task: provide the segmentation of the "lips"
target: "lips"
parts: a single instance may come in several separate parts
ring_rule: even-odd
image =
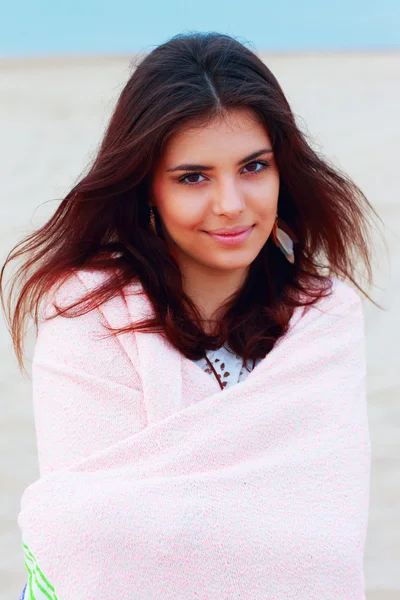
[[[243,233],[248,230],[253,226],[250,225],[248,226],[238,226],[231,228],[222,228],[214,230],[208,231],[209,234],[216,235],[227,235],[231,236]]]
[[[222,234],[213,232],[206,232],[213,240],[220,244],[224,246],[235,246],[240,245],[246,241],[251,234],[254,228],[254,225],[249,227],[241,227],[231,228],[227,234],[225,229],[225,233]],[[237,233],[231,233],[235,231]]]

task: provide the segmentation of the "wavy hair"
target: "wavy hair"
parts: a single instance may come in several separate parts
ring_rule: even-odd
[[[297,125],[289,104],[275,76],[256,54],[234,38],[222,34],[194,32],[175,36],[143,57],[133,70],[119,97],[97,153],[87,172],[62,200],[52,217],[41,227],[20,241],[8,255],[0,274],[0,289],[3,308],[6,311],[1,285],[7,263],[25,254],[26,259],[14,278],[6,314],[20,368],[24,368],[22,356],[23,325],[28,314],[34,319],[37,334],[39,304],[53,285],[79,269],[105,270],[111,273],[105,284],[58,313],[73,317],[83,314],[120,292],[127,283],[140,282],[154,309],[153,318],[111,332],[136,331],[159,332],[188,358],[198,359],[206,351],[226,343],[247,361],[265,356],[288,328],[290,318],[296,306],[311,305],[330,293],[332,275],[348,279],[377,306],[355,280],[355,263],[361,259],[367,269],[368,283],[372,283],[370,226],[369,217],[377,214],[362,192],[351,179],[314,151]],[[251,109],[265,127],[271,140],[280,178],[278,213],[296,235],[295,264],[289,263],[270,237],[250,267],[247,278],[240,290],[221,307],[216,328],[211,334],[204,332],[198,308],[183,291],[180,271],[163,238],[156,212],[157,236],[152,229],[147,201],[153,170],[171,136],[192,122],[205,123],[236,108]],[[25,281],[18,295],[15,311],[11,311],[11,296],[19,277]],[[72,315],[66,312],[84,302],[84,309]]]

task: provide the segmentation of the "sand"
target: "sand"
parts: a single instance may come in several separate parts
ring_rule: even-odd
[[[375,287],[365,290],[386,309],[381,311],[368,301],[364,301],[367,338],[368,381],[368,406],[373,453],[370,514],[365,560],[367,600],[385,600],[400,598],[400,540],[399,517],[400,495],[400,355],[396,344],[400,326],[400,268],[400,185],[398,149],[400,138],[400,53],[355,53],[280,55],[262,55],[281,84],[301,126],[320,150],[356,181],[383,219],[387,251],[378,236],[374,267]],[[57,202],[48,201],[66,194],[93,157],[117,97],[129,75],[131,57],[98,57],[89,59],[69,58],[54,60],[11,60],[0,62],[0,149],[1,179],[0,257],[2,265],[13,245],[33,228],[39,227],[55,210]],[[20,498],[25,488],[38,477],[38,470],[30,379],[24,378],[18,369],[4,317],[0,323],[1,460],[0,533],[0,600],[16,600],[27,578],[17,520]],[[31,327],[27,336],[26,363],[29,372],[35,333]]]

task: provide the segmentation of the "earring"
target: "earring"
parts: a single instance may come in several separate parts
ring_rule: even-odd
[[[152,205],[147,205],[149,206],[150,220],[150,226],[155,235],[160,239],[164,241],[164,239],[161,230],[161,235],[158,234],[155,219],[155,215]],[[176,256],[172,249],[167,246],[168,251],[175,260],[176,260]]]
[[[293,265],[295,261],[294,252],[294,243],[299,242],[295,235],[290,228],[277,214],[274,225],[272,231],[272,237],[275,244],[282,252],[288,261]]]
[[[157,234],[156,224],[155,221],[155,217],[154,213],[153,208],[150,204],[149,206],[150,218],[150,224],[151,228],[155,234],[156,236]]]

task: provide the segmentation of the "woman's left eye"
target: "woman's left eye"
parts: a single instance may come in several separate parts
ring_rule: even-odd
[[[270,166],[269,163],[267,163],[263,161],[254,161],[252,162],[247,164],[245,167],[246,168],[252,165],[257,165],[257,164],[262,166],[262,168],[257,171],[249,171],[252,173],[257,173],[263,171],[269,166]]]
[[[257,165],[261,165],[261,168],[257,170],[251,170],[247,173],[253,174],[257,174],[267,169],[270,165],[270,163],[263,161],[254,161],[248,164],[243,168],[247,168],[251,166]],[[195,172],[191,172],[193,173],[188,173],[179,179],[178,182],[187,185],[194,186],[202,182],[197,181],[193,182],[185,181],[190,177],[199,177],[199,176],[203,177],[202,173]]]

